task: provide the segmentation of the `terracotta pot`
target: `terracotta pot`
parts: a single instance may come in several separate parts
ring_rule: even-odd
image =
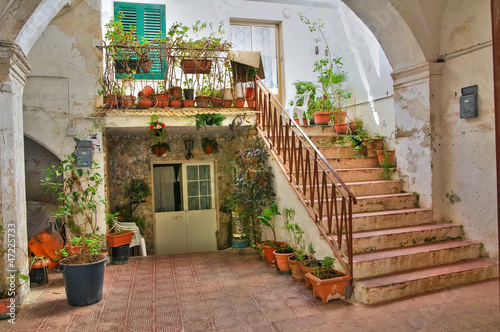
[[[151,146],[152,152],[159,157],[163,156],[168,150],[167,146],[166,146],[162,144],[156,144]]]
[[[247,107],[252,108],[256,107],[255,106],[255,98],[251,97],[253,98],[248,98],[246,99],[247,103]]]
[[[214,97],[212,97],[211,101],[214,106],[218,107],[222,106],[223,100],[222,102],[222,98]]]
[[[266,260],[265,256],[264,243],[268,242],[270,241],[264,241],[256,244],[256,246],[258,249],[261,260],[265,261]]]
[[[121,234],[117,232],[106,234],[106,238],[108,247],[116,247],[127,244],[130,244],[132,240],[132,237],[134,233],[131,231],[129,232],[123,233]]]
[[[143,97],[148,98],[152,96],[153,93],[154,95],[154,89],[150,86],[145,86],[138,94],[139,97]]]
[[[180,108],[182,105],[182,100],[178,99],[174,99],[170,100],[170,107],[176,108]]]
[[[309,260],[305,260],[301,262],[300,267],[300,268],[304,275],[308,273],[310,273],[314,272],[314,267],[309,266],[305,266],[304,263],[309,262],[315,262],[313,261],[320,262],[312,259]],[[306,278],[304,278],[305,284],[308,289],[312,289],[313,287],[310,281],[310,279]]]
[[[315,123],[317,125],[328,125],[329,122],[331,118],[331,116],[329,112],[317,112],[313,114]]]
[[[209,145],[208,145],[204,148],[204,152],[209,155],[213,152],[214,149]]]
[[[121,102],[124,107],[126,108],[130,108],[134,106],[136,101],[136,98],[133,96],[125,96],[121,98]]]
[[[225,108],[230,108],[232,105],[233,101],[231,100],[223,100],[223,105],[221,105]]]
[[[305,279],[304,273],[302,271],[300,266],[302,261],[294,260],[295,256],[291,256],[287,258],[290,266],[290,269],[292,274],[292,278],[296,281],[304,281]]]
[[[234,101],[234,107],[239,108],[245,107],[244,106],[245,99],[241,98],[236,98]]]
[[[172,99],[182,99],[182,96],[183,92],[181,87],[180,87],[175,86],[170,89],[170,94],[172,97]]]
[[[50,261],[50,259],[46,257],[45,256],[43,260],[37,260],[32,263],[31,266],[32,269],[36,269],[43,268],[49,265]]]
[[[290,265],[288,259],[290,257],[294,255],[294,253],[278,253],[276,249],[273,253],[275,257],[277,266],[281,272],[285,272],[290,271]]]
[[[371,139],[365,138],[364,143],[367,149],[367,156],[372,157],[377,156],[377,150],[382,150],[383,144],[383,138],[375,138]]]
[[[185,74],[209,74],[211,71],[212,64],[212,60],[204,59],[185,59],[181,60],[181,65],[182,69]]]
[[[377,150],[377,154],[379,165],[379,166],[384,167],[390,167],[394,166],[394,161],[395,151],[393,150]],[[384,159],[386,155],[387,153],[387,158],[385,161]]]
[[[284,242],[275,242],[273,243],[276,244],[272,247],[267,244],[272,243],[274,242],[271,241],[267,242],[265,242],[263,243],[265,254],[266,260],[268,265],[271,266],[276,266],[276,261],[274,253],[278,246],[284,244]]]
[[[182,99],[183,106],[186,107],[194,107],[195,100],[189,99],[184,99],[183,101]]]
[[[208,107],[209,101],[210,101],[210,97],[206,96],[196,96],[196,99],[195,97],[197,107],[204,108]]]
[[[245,90],[245,96],[248,100],[248,98],[253,98],[254,96],[254,88],[248,87],[246,87]]]
[[[338,299],[342,300],[345,299],[345,289],[351,278],[350,276],[345,275],[338,277],[327,279],[320,279],[310,273],[307,273],[306,276],[311,282],[313,286],[313,296],[322,299],[322,303],[327,303],[331,300]],[[331,270],[337,274],[341,273],[336,270]]]
[[[69,256],[80,255],[82,251],[82,246],[73,246],[68,244],[64,246],[66,247],[65,248],[69,255]]]
[[[357,121],[359,122],[353,122],[349,123],[349,128],[350,126],[351,131],[353,134],[357,134],[358,127],[359,129],[363,128],[363,122],[361,121]]]
[[[346,123],[343,123],[339,124],[335,124],[335,130],[337,134],[346,134],[348,129],[348,124]]]
[[[150,98],[143,97],[139,97],[138,103],[139,107],[143,109],[147,109],[153,107],[154,105],[154,100]]]
[[[105,103],[111,107],[117,107],[117,106],[119,102],[119,96],[115,95],[106,95],[105,98]]]
[[[157,94],[156,93],[154,101],[155,100],[156,107],[168,107],[170,95],[168,93],[166,94]]]

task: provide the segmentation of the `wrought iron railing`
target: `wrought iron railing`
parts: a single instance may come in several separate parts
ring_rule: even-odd
[[[320,231],[347,274],[353,277],[352,221],[352,205],[357,203],[356,198],[337,173],[303,131],[284,110],[279,102],[257,76],[254,83],[255,88],[257,119],[257,129],[274,157]]]

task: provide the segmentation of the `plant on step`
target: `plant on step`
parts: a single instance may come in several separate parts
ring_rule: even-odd
[[[269,208],[270,209],[265,209],[261,212],[264,214],[257,217],[260,221],[263,224],[271,229],[273,236],[273,243],[277,243],[276,242],[275,217],[278,215],[281,215],[276,204],[272,203]]]
[[[283,211],[285,220],[284,225],[282,228],[286,230],[288,235],[288,242],[293,250],[295,258],[295,260],[300,261],[304,260],[307,256],[305,246],[305,242],[303,236],[304,232],[298,224],[293,223],[295,214],[295,209],[284,209]]]
[[[314,269],[313,275],[320,279],[327,279],[334,278],[339,276],[343,276],[343,274],[338,274],[332,270],[336,259],[329,256],[326,256],[320,261],[321,267],[315,266]]]

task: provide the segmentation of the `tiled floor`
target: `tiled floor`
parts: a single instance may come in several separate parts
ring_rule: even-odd
[[[226,331],[397,331],[500,331],[499,298],[499,283],[497,279],[466,286],[452,288],[402,300],[379,305],[365,306],[345,301],[335,301],[325,304],[312,296],[312,291],[306,289],[305,284],[294,282],[290,276],[278,274],[275,269],[261,262],[253,250],[238,251],[228,250],[222,252],[142,258],[132,258],[128,264],[116,266],[112,265],[106,267],[103,299],[99,303],[84,307],[72,307],[67,304],[61,274],[51,273],[48,286],[34,288],[25,304],[19,311],[14,326],[5,320],[0,322],[0,331],[203,331],[207,330]]]

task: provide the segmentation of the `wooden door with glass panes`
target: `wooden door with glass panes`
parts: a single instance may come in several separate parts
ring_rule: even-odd
[[[216,232],[217,228],[215,204],[214,174],[213,163],[182,163],[184,164],[153,165],[153,176],[155,196],[155,246],[157,255],[213,251],[217,250],[216,241]],[[168,167],[174,167],[169,171]]]

